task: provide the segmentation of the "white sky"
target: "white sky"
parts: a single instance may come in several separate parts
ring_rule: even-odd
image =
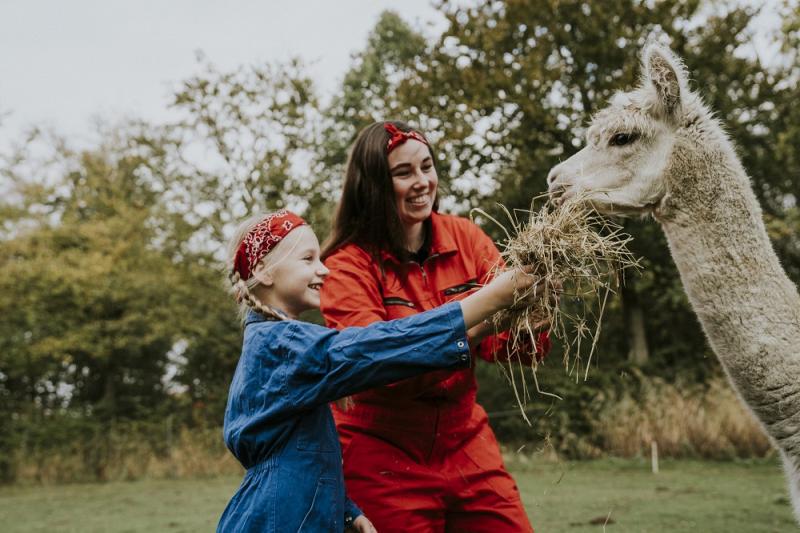
[[[127,0],[0,0],[0,151],[20,135],[21,129],[32,124],[49,126],[79,145],[95,144],[93,118],[113,122],[124,117],[138,117],[157,122],[167,118],[167,105],[173,86],[198,70],[195,54],[199,49],[222,70],[264,61],[285,61],[296,54],[309,63],[309,73],[316,81],[323,97],[335,91],[350,63],[351,54],[364,48],[367,36],[383,10],[393,8],[413,26],[430,36],[439,34],[447,23],[426,0]],[[775,5],[780,0],[742,0],[753,5]],[[774,9],[768,7],[763,15],[774,14]]]
[[[165,118],[172,87],[198,70],[195,52],[201,49],[210,61],[223,69],[265,61],[284,61],[299,55],[309,64],[309,72],[325,95],[334,91],[350,64],[350,55],[362,49],[382,10],[394,9],[411,25],[429,35],[441,33],[445,20],[430,4],[430,0],[215,0],[0,0],[0,118],[0,148],[18,136],[23,127],[33,124],[49,126],[80,144],[92,143],[93,118],[100,117],[108,121],[132,116],[155,121]]]

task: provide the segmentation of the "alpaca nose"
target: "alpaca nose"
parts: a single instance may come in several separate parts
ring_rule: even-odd
[[[548,174],[546,181],[547,181],[548,187],[551,191],[553,189],[553,185],[558,181],[560,175],[560,171],[558,166],[552,168]]]

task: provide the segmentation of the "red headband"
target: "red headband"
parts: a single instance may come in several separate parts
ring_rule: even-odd
[[[302,218],[286,210],[280,210],[267,216],[253,227],[246,235],[240,244],[234,260],[233,271],[238,273],[242,280],[248,280],[258,262],[276,246],[289,232],[298,227],[307,224]]]
[[[386,151],[387,155],[393,151],[397,147],[410,139],[416,140],[428,146],[430,145],[427,140],[419,133],[413,130],[406,132],[400,130],[392,123],[387,122],[383,124],[385,129],[391,136],[387,143]]]

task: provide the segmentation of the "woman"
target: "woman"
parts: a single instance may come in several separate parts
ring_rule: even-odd
[[[330,236],[322,252],[331,273],[322,288],[321,308],[329,327],[359,326],[412,315],[460,298],[486,282],[502,259],[490,238],[469,220],[437,213],[437,177],[434,154],[425,136],[400,122],[378,122],[361,131],[350,154],[343,191]],[[344,472],[348,493],[382,533],[397,531],[489,531],[493,533],[532,531],[514,481],[505,470],[498,446],[484,410],[477,404],[474,370],[440,371],[355,395],[347,408],[333,408],[343,450]],[[492,327],[484,322],[467,332],[472,354],[490,361],[505,356],[505,335],[490,335]],[[550,349],[544,333],[535,349],[540,358]]]

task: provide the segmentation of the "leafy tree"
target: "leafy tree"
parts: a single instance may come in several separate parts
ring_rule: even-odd
[[[400,119],[413,121],[415,113],[414,109],[405,109],[397,93],[399,83],[413,75],[418,58],[425,52],[427,43],[424,37],[412,28],[394,11],[384,11],[368,37],[365,49],[354,55],[352,65],[344,77],[341,90],[323,111],[324,130],[315,157],[315,173],[324,178],[327,202],[329,206],[337,201],[344,173],[348,149],[362,128],[378,120]],[[320,231],[329,227],[332,211],[328,211],[329,217],[321,219]]]
[[[784,200],[797,188],[796,175],[779,170],[793,155],[775,143],[789,129],[775,112],[791,101],[790,71],[780,68],[768,69],[746,54],[733,52],[750,43],[753,9],[696,0],[668,0],[656,2],[617,0],[600,4],[577,1],[507,1],[467,4],[444,1],[439,5],[450,26],[419,60],[415,74],[404,79],[396,91],[406,107],[419,109],[419,123],[441,133],[440,158],[450,172],[451,191],[462,209],[477,206],[486,207],[497,201],[511,208],[528,208],[530,199],[547,188],[544,179],[550,167],[577,150],[592,113],[603,107],[614,91],[636,85],[639,67],[637,54],[650,34],[666,40],[686,61],[698,87],[729,128],[771,217],[785,221]],[[642,322],[657,362],[673,369],[685,366],[685,360],[701,361],[698,355],[708,353],[701,331],[689,308],[663,237],[655,225],[630,220],[625,227],[635,236],[634,250],[644,255],[644,277],[631,279],[622,292],[622,306],[611,309],[623,315],[608,315],[604,346],[625,354],[625,336]],[[677,343],[673,331],[682,331]]]

